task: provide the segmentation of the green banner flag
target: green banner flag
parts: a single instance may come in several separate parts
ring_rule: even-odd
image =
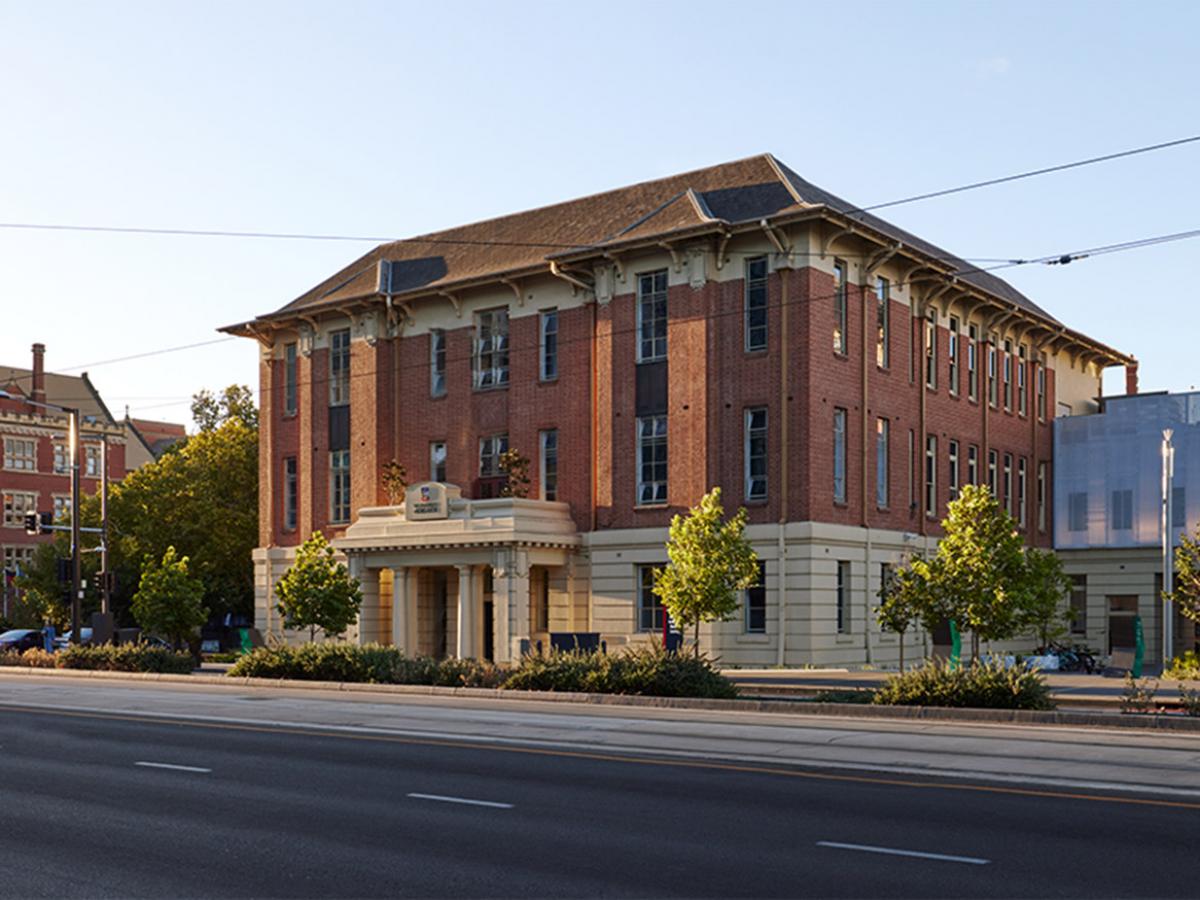
[[[1135,651],[1131,673],[1134,678],[1140,678],[1142,675],[1142,670],[1145,651],[1145,645],[1142,619],[1140,615],[1134,617]]]
[[[955,620],[949,620],[951,638],[950,671],[957,671],[961,663],[961,636]]]

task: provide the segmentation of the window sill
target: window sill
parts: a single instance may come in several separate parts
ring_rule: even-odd
[[[758,497],[754,498],[745,498],[743,502],[744,506],[762,507],[766,506],[769,502],[767,497]]]
[[[849,509],[849,503],[844,500],[834,500],[833,503],[834,507],[838,508]]]
[[[646,358],[640,358],[636,359],[636,364],[639,365],[665,362],[667,358],[665,355],[660,357]]]
[[[559,379],[558,375],[551,377],[547,378],[543,378],[539,377],[537,384],[542,385],[552,385],[557,383]]]
[[[834,359],[844,361],[849,361],[850,357],[847,352],[841,352],[836,350],[832,352]]]
[[[298,410],[294,410],[288,411],[285,410],[281,415],[281,419],[285,421],[295,419],[298,417]]]
[[[736,636],[735,642],[741,644],[769,644],[772,638],[767,634],[763,632],[752,632],[750,633],[744,633]]]
[[[746,348],[744,351],[744,356],[751,357],[764,357],[768,355],[769,347],[762,347],[760,348]]]
[[[836,642],[839,644],[853,644],[855,639],[853,635],[839,632],[836,636]]]
[[[669,502],[661,502],[663,503],[643,504],[635,504],[634,511],[649,511],[667,509],[669,508]]]
[[[448,395],[447,393],[442,393],[437,395],[431,394],[429,395],[429,399],[433,401],[439,401],[446,400]]]
[[[503,384],[487,386],[477,386],[473,387],[473,392],[478,393],[486,393],[498,391],[507,390],[509,386],[507,382]]]

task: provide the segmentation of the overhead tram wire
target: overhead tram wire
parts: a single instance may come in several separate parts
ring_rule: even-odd
[[[532,249],[591,250],[603,249],[604,244],[565,243],[554,241],[519,241],[479,240],[424,236],[403,238],[330,234],[275,232],[236,230],[95,225],[79,225],[52,223],[0,222],[0,229],[127,234],[335,241],[374,243],[399,243],[522,247]],[[853,207],[841,212],[845,215],[854,215],[978,189],[1194,143],[1200,141],[1200,134],[1170,141],[1158,143],[957,186],[860,207]]]

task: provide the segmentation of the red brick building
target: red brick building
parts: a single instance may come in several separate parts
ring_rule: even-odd
[[[63,521],[69,520],[71,497],[70,457],[68,445],[68,416],[35,404],[42,403],[79,409],[83,418],[82,432],[83,462],[81,472],[81,492],[85,495],[99,491],[103,453],[106,446],[109,480],[117,481],[150,456],[148,448],[132,441],[123,423],[115,420],[86,374],[73,377],[44,371],[45,345],[33,344],[31,368],[0,367],[0,389],[17,399],[0,399],[0,439],[3,455],[0,465],[0,496],[3,502],[3,518],[0,522],[0,543],[6,575],[3,586],[7,595],[12,594],[11,575],[29,561],[37,544],[51,540],[50,536],[29,536],[25,530],[25,515],[30,512],[52,512]]]
[[[1095,409],[1103,368],[1135,361],[1065,325],[1005,282],[809,183],[767,154],[376,248],[278,311],[227,329],[260,342],[262,413],[258,625],[279,632],[271,588],[301,541],[318,528],[334,539],[364,583],[367,599],[357,639],[392,641],[414,650],[507,658],[556,631],[597,633],[616,645],[658,632],[663,614],[646,588],[652,566],[665,562],[666,525],[712,486],[721,486],[727,507],[746,506],[765,577],[736,621],[713,625],[704,640],[728,662],[741,664],[886,662],[897,654],[895,637],[880,634],[870,613],[888,567],[937,538],[946,504],[965,482],[989,483],[1018,519],[1030,544],[1052,543],[1053,416]],[[513,447],[530,459],[531,500],[496,499],[497,457]],[[433,482],[403,509],[388,507],[380,470],[392,458],[404,465],[412,482]]]

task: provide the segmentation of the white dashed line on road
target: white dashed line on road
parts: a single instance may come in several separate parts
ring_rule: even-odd
[[[145,761],[138,761],[134,763],[135,766],[180,771],[198,773],[212,773],[211,769],[207,768]]]
[[[818,841],[816,846],[838,849],[917,858],[939,861],[954,862],[977,865],[990,864],[990,860],[981,858],[941,854],[857,844],[823,841]]]
[[[490,801],[476,800],[472,799],[419,793],[407,793],[408,798],[419,799],[442,802],[478,806],[505,809],[513,809],[513,804]]]

